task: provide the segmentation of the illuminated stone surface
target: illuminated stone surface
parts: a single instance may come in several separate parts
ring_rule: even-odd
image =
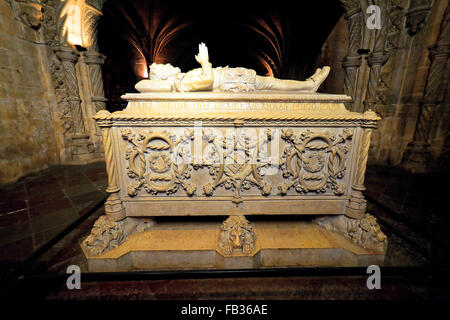
[[[192,237],[191,230],[184,235],[181,229],[170,231],[182,238],[172,243],[174,252],[167,255],[165,261],[173,261],[174,268],[180,264],[175,256],[181,250],[186,254],[179,259],[194,268],[208,267],[256,266],[260,263],[250,257],[256,254],[272,266],[313,264],[316,258],[322,261],[319,253],[306,254],[320,247],[318,225],[343,234],[357,244],[378,253],[373,256],[380,262],[386,248],[386,238],[378,235],[365,217],[366,202],[360,191],[364,190],[364,176],[371,133],[379,118],[373,111],[362,114],[349,111],[343,106],[350,98],[344,95],[317,94],[300,94],[295,92],[256,92],[256,93],[189,92],[128,94],[122,98],[129,100],[126,110],[111,113],[101,110],[95,117],[98,125],[102,129],[108,177],[107,192],[111,193],[105,205],[106,216],[100,217],[87,240],[82,245],[91,267],[97,270],[112,252],[122,252],[111,262],[115,267],[133,268],[128,251],[142,252],[141,266],[158,269],[158,263],[152,266],[149,261],[160,261],[153,256],[175,237],[159,231],[150,218],[159,216],[241,216],[240,220],[226,220],[220,229],[199,233],[208,238],[204,243],[201,236],[189,241],[183,237]],[[309,237],[316,245],[307,244],[299,252],[294,245],[298,240],[281,241],[287,245],[289,253],[283,258],[277,258],[277,248],[282,248],[278,237],[257,229],[243,217],[252,215],[347,215],[346,221],[328,219],[324,216],[316,226],[308,224],[304,227],[313,228]],[[130,237],[141,237],[142,232],[150,232],[155,246],[134,247]],[[341,263],[338,257],[320,263],[357,265],[366,260],[343,255]],[[278,232],[289,233],[287,224],[273,224],[271,228]],[[321,243],[339,257],[343,251],[326,243]],[[223,264],[211,264],[217,253],[224,257]],[[172,262],[160,263],[159,268],[168,268]],[[297,239],[302,243],[302,232],[299,231]],[[348,223],[348,230],[339,226]],[[192,229],[202,228],[202,223]]]

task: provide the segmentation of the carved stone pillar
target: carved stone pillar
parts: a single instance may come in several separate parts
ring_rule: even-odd
[[[345,215],[351,218],[360,219],[364,216],[366,209],[366,201],[362,193],[365,189],[364,184],[365,175],[367,162],[372,132],[373,129],[365,128],[361,135],[361,140],[356,172],[354,180],[352,187],[352,193],[348,204],[347,205]]]
[[[379,111],[376,110],[377,96],[377,92],[381,71],[382,67],[387,61],[389,57],[388,53],[384,51],[380,52],[375,52],[368,56],[368,63],[370,67],[370,73],[368,83],[366,101],[365,99],[364,104],[365,110],[372,110]]]
[[[449,9],[447,8],[441,27],[440,34],[437,43],[429,49],[430,66],[422,100],[419,105],[419,113],[413,141],[408,146],[403,159],[404,167],[408,170],[414,172],[422,172],[426,171],[430,153],[429,147],[430,145],[430,136],[432,124],[442,97],[444,78],[450,53],[450,36]]]
[[[66,85],[67,95],[67,100],[70,106],[72,114],[73,122],[72,152],[72,156],[75,161],[80,160],[86,160],[89,156],[89,149],[91,145],[89,139],[89,135],[87,135],[81,107],[81,99],[79,93],[78,80],[77,78],[75,65],[77,62],[80,54],[67,46],[62,46],[55,49],[55,53],[62,63]]]
[[[107,122],[102,122],[103,145],[105,153],[106,168],[108,179],[108,183],[106,191],[110,194],[105,204],[105,212],[107,217],[112,221],[120,221],[126,217],[125,210],[119,197],[118,193],[120,189],[117,182],[118,174],[116,169],[116,165],[113,157],[112,140],[110,130],[111,123]],[[109,111],[104,110],[99,113],[101,116],[102,114],[109,115]]]
[[[362,12],[360,6],[359,1],[341,1],[346,10],[345,20],[347,20],[349,35],[349,46],[347,55],[342,63],[342,65],[345,71],[344,88],[346,94],[352,97],[355,97],[355,90],[358,71],[362,61],[362,59],[358,51],[361,47],[362,35]],[[352,103],[348,103],[347,106],[351,110],[353,110]]]
[[[355,93],[355,85],[357,77],[358,70],[361,64],[362,58],[359,56],[347,56],[343,62],[342,65],[345,71],[344,86],[345,93],[350,96],[354,97]]]
[[[86,53],[86,58],[85,62],[89,65],[89,72],[91,83],[92,100],[95,104],[97,112],[106,108],[106,100],[107,100],[104,96],[104,91],[102,73],[101,67],[104,63],[106,58],[103,54],[93,51],[88,50]]]
[[[98,52],[98,23],[103,6],[104,0],[90,0],[86,2],[97,10],[88,10],[85,19],[85,23],[89,26],[89,30],[85,32],[85,38],[89,39],[90,45],[84,55],[84,61],[87,66],[87,80],[90,90],[90,100],[91,114],[95,115],[98,111],[106,109],[106,102],[107,100],[104,95],[103,79],[102,74],[102,66],[105,61],[105,56]],[[91,134],[91,138],[95,148],[94,152],[96,153],[95,157],[102,156],[103,151],[102,135],[101,131],[94,120],[90,116],[89,123],[92,131]]]
[[[79,80],[80,94],[82,94],[82,107],[85,117],[86,125],[92,144],[91,150],[93,159],[103,158],[102,138],[102,134],[93,118],[94,115],[99,111],[105,109],[105,104],[106,100],[103,96],[103,81],[101,71],[101,65],[104,61],[104,56],[92,50],[89,50],[80,54],[79,62],[77,66],[77,70],[79,75]]]
[[[443,77],[450,53],[450,44],[442,46],[435,46],[430,49],[430,57],[431,63],[426,85],[423,99],[419,106],[419,114],[414,136],[414,140],[409,144],[404,157],[404,165],[406,169],[415,172],[422,172],[426,171],[427,163],[429,159],[430,152],[429,148],[430,144],[429,140],[432,123],[437,109],[442,88]]]
[[[390,3],[387,1],[382,0],[375,3],[380,7],[381,14],[380,29],[372,30],[376,33],[374,46],[372,52],[368,57],[368,64],[370,67],[370,71],[365,101],[364,102],[364,110],[372,110],[376,111],[377,93],[378,86],[380,79],[381,69],[389,58],[389,55],[386,51],[386,44],[388,32],[390,25],[388,10]]]
[[[106,56],[94,51],[88,50],[85,54],[86,57],[85,62],[89,68],[89,76],[91,92],[91,101],[93,102],[94,106],[93,114],[97,113],[98,111],[106,109],[106,102],[107,100],[104,95],[104,89],[103,84],[102,71],[101,66],[104,64]],[[96,135],[101,135],[100,129],[96,125],[94,120],[96,131]]]

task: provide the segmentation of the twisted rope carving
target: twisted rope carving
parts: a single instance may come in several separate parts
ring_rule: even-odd
[[[103,90],[103,85],[101,71],[101,66],[98,64],[91,64],[90,66],[91,76],[91,80],[93,91],[94,96],[103,96],[104,91]]]
[[[415,141],[419,141],[428,142],[428,135],[430,130],[433,112],[436,106],[432,105],[422,105],[422,106],[416,128],[415,137]]]
[[[69,102],[72,110],[74,129],[75,134],[80,134],[84,133],[84,124],[82,115],[81,104],[81,100],[79,96],[78,84],[76,75],[75,66],[73,62],[67,60],[63,60],[62,63],[65,73],[64,71],[67,86],[66,86],[69,97]]]
[[[285,113],[277,115],[255,114],[245,116],[241,113],[222,115],[224,114],[210,115],[206,115],[200,116],[196,114],[184,116],[163,114],[153,114],[149,117],[148,113],[141,115],[137,113],[130,114],[117,112],[117,113],[107,116],[103,115],[97,115],[93,118],[97,120],[120,120],[139,121],[143,120],[156,121],[166,120],[164,121],[188,120],[192,120],[194,119],[199,121],[204,120],[220,121],[231,120],[256,120],[279,121],[306,120],[319,121],[336,120],[334,121],[349,120],[351,121],[358,120],[369,123],[373,121],[377,122],[380,118],[375,115],[362,115],[358,113],[354,113],[339,115],[340,114],[327,115],[297,114],[290,116]]]
[[[359,54],[357,52],[360,47],[361,47],[362,31],[361,33],[362,19],[362,14],[360,10],[359,12],[351,16],[347,19],[349,34],[349,42],[348,55],[354,56]]]
[[[346,94],[353,96],[356,79],[357,73],[359,68],[359,64],[358,66],[351,66],[345,65],[344,68],[345,72],[344,85],[344,89]]]
[[[341,5],[345,8],[349,37],[349,42],[347,55],[343,63],[344,71],[345,69],[344,92],[348,95],[353,96],[357,72],[361,63],[361,58],[358,53],[358,49],[361,48],[362,34],[362,13],[360,7],[359,1],[347,0],[341,0]]]
[[[112,143],[110,133],[110,128],[104,128],[103,131],[103,138],[105,154],[106,167],[107,171],[108,179],[108,186],[106,191],[110,193],[116,192],[120,190],[119,189],[116,182],[115,169],[115,165],[113,160]]]
[[[363,187],[362,186],[364,185],[364,181],[367,161],[368,159],[368,154],[370,145],[372,130],[370,129],[366,129],[363,133],[358,164],[355,182],[355,185]]]

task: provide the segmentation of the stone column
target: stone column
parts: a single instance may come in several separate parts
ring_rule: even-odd
[[[370,67],[370,71],[368,83],[366,99],[364,102],[364,110],[371,110],[376,111],[377,95],[377,91],[382,67],[387,61],[389,57],[389,54],[383,50],[384,51],[375,52],[369,55],[367,59],[368,59],[368,64]]]
[[[77,67],[78,67],[79,77],[79,86],[81,89],[80,94],[82,94],[82,108],[85,113],[86,126],[88,130],[92,144],[91,152],[94,159],[103,158],[102,134],[93,118],[94,115],[99,111],[105,109],[106,103],[106,99],[104,98],[103,81],[101,71],[101,65],[104,61],[104,56],[92,50],[89,50],[81,53]]]
[[[89,73],[91,82],[91,86],[92,100],[94,102],[97,112],[106,108],[106,102],[107,100],[104,96],[104,91],[102,73],[101,67],[104,63],[106,58],[103,54],[93,51],[88,50],[85,54],[86,58],[85,62],[89,65]]]
[[[364,111],[369,110],[378,111],[376,110],[377,96],[377,92],[382,66],[387,62],[389,55],[386,51],[386,45],[388,30],[390,25],[390,21],[388,11],[389,2],[384,0],[378,1],[375,3],[380,7],[381,13],[380,29],[374,30],[376,34],[374,46],[372,52],[367,58],[368,64],[370,67],[370,71],[365,101],[364,102]]]
[[[366,201],[362,193],[365,189],[364,184],[366,168],[367,163],[370,144],[371,141],[372,129],[368,128],[364,128],[361,136],[361,140],[359,153],[358,157],[357,168],[354,180],[352,187],[352,192],[348,203],[346,209],[345,215],[351,218],[360,219],[364,216],[366,209]]]
[[[87,135],[81,105],[81,99],[79,93],[78,80],[77,78],[75,65],[77,62],[80,54],[68,46],[61,46],[55,49],[55,53],[56,55],[62,63],[66,85],[67,95],[67,100],[71,109],[73,120],[73,132],[71,149],[73,161],[83,161],[89,159],[89,149],[91,145],[88,133]]]
[[[430,151],[430,135],[433,121],[436,116],[436,112],[442,98],[442,94],[445,74],[450,53],[450,11],[447,7],[441,26],[440,33],[437,43],[429,49],[430,65],[423,96],[419,106],[419,113],[413,141],[408,146],[403,159],[403,164],[406,169],[412,172],[425,172],[429,161]]]
[[[106,109],[106,102],[107,100],[104,95],[104,91],[102,73],[102,66],[105,61],[105,56],[99,53],[94,51],[88,50],[85,54],[86,57],[85,62],[89,68],[89,76],[91,92],[91,101],[93,102],[94,106],[93,114],[96,114],[98,111]],[[94,124],[96,129],[96,135],[101,136],[100,130],[94,120]]]
[[[349,44],[347,56],[342,63],[342,65],[345,71],[344,88],[344,93],[352,97],[355,97],[355,88],[359,67],[361,66],[362,58],[358,51],[361,47],[362,41],[362,13],[359,1],[341,1],[346,10],[345,20],[347,20],[349,35]],[[354,110],[352,103],[347,104],[347,106],[350,110]]]
[[[94,116],[98,111],[106,109],[106,102],[107,100],[104,95],[104,90],[102,72],[102,65],[104,64],[106,57],[102,54],[98,52],[98,23],[100,16],[99,14],[91,10],[90,12],[89,19],[86,19],[90,31],[87,34],[92,43],[84,54],[85,59],[84,60],[87,66],[88,81],[90,89],[91,112]],[[101,131],[94,120],[91,117],[90,122],[90,126],[95,131],[91,133],[91,137],[95,146],[95,157],[103,157],[103,152],[102,135]],[[88,2],[98,10],[102,11],[104,0],[92,0]]]

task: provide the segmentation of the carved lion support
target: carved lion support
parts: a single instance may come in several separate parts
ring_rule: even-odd
[[[366,213],[359,219],[350,218],[342,215],[338,216],[316,218],[313,222],[329,231],[336,232],[342,234],[356,244],[365,248],[384,253],[386,252],[388,243],[386,235],[382,232],[380,227],[377,222],[376,218],[370,214]]]
[[[252,226],[246,218],[242,215],[235,216],[231,216],[223,222],[218,242],[219,251],[226,256],[235,255],[242,255],[240,254],[248,255],[252,253],[255,248],[256,238]]]
[[[149,219],[141,219],[129,217],[120,221],[113,221],[108,215],[103,215],[95,222],[90,234],[81,244],[90,256],[96,256],[102,254],[119,246],[128,239],[129,236],[135,233],[142,232],[154,225],[153,220]]]
[[[350,199],[347,205],[345,215],[351,218],[360,219],[364,216],[366,208],[366,201],[362,193],[365,189],[364,185],[364,181],[369,150],[372,132],[372,129],[364,128],[361,137],[360,149],[358,157],[357,166],[354,182],[352,186],[352,191]]]
[[[119,193],[120,189],[117,180],[117,171],[112,148],[111,123],[107,121],[100,123],[100,126],[102,131],[103,145],[105,152],[105,159],[108,182],[106,192],[110,193],[105,204],[105,215],[102,216],[95,222],[90,234],[82,243],[83,247],[89,255],[94,256],[102,254],[119,246],[128,239],[131,234],[142,232],[154,225],[154,220],[151,218],[142,218],[126,217],[125,209],[120,198]],[[97,114],[103,116],[108,116],[110,112],[103,110]]]

